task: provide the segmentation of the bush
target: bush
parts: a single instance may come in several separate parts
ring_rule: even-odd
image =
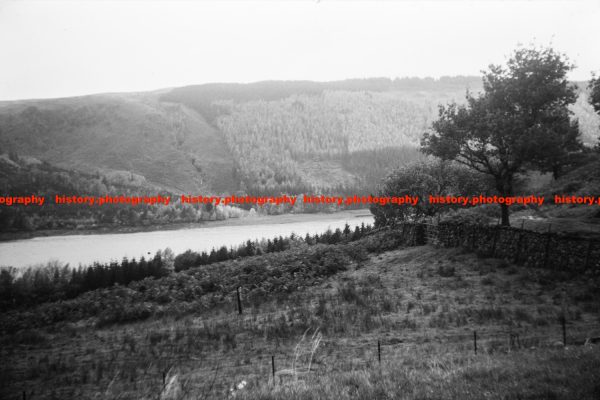
[[[38,330],[32,329],[24,329],[8,337],[3,338],[7,346],[14,345],[36,345],[43,344],[47,343],[47,337],[42,333]]]
[[[492,277],[486,276],[481,281],[482,284],[488,286],[493,285],[494,283],[494,281]]]
[[[99,315],[96,324],[97,327],[103,327],[111,324],[133,322],[147,319],[153,314],[154,310],[152,306],[145,303],[137,304],[124,304],[115,305],[112,309],[106,310]]]
[[[359,292],[353,283],[349,282],[344,285],[340,288],[338,290],[339,295],[344,301],[349,303],[353,303],[360,306],[365,306],[365,302],[362,295]]]
[[[451,277],[455,275],[455,270],[454,266],[439,266],[437,271],[439,276],[446,277]]]
[[[483,225],[483,226],[491,224],[497,221],[496,217],[490,215],[489,208],[484,208],[484,206],[469,208],[463,208],[449,211],[440,218],[440,223],[461,223],[471,225]]]

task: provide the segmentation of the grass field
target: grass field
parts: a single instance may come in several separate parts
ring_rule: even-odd
[[[299,281],[299,286],[259,299],[247,299],[242,288],[243,315],[238,314],[235,298],[227,298],[207,311],[163,312],[137,323],[100,325],[89,319],[53,324],[40,329],[27,329],[2,336],[1,398],[22,398],[24,390],[27,398],[210,399],[214,398],[284,399],[496,399],[597,399],[600,395],[600,347],[586,343],[586,339],[600,336],[600,301],[596,276],[574,276],[564,271],[536,270],[515,265],[503,260],[484,258],[456,249],[440,249],[424,246],[369,253],[331,276]],[[563,346],[561,317],[565,315],[567,347]],[[474,351],[473,331],[477,331],[477,355]],[[295,284],[282,279],[281,285]]]

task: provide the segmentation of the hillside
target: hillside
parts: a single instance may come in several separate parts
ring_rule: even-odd
[[[0,103],[0,147],[27,156],[32,156],[62,167],[78,169],[88,172],[101,171],[126,171],[143,176],[148,182],[176,192],[191,192],[203,190],[219,191],[230,190],[236,186],[233,180],[233,160],[221,136],[201,116],[181,105],[159,102],[155,93],[142,94],[110,94],[62,99]]]
[[[5,398],[19,398],[22,388],[36,387],[35,399],[97,397],[183,399],[231,397],[231,387],[237,399],[315,399],[320,398],[371,399],[403,398],[498,399],[597,399],[600,363],[597,345],[582,346],[587,338],[600,335],[597,276],[522,266],[456,249],[402,246],[395,233],[381,232],[348,243],[307,245],[299,241],[289,250],[196,267],[158,279],[150,279],[87,293],[77,298],[2,314],[2,357],[0,394]],[[236,288],[241,287],[243,315],[237,315]],[[567,348],[563,348],[560,317],[565,315]],[[477,349],[474,353],[473,331],[477,332]]]
[[[253,192],[304,191],[328,191],[369,192],[394,167],[420,158],[417,148],[421,136],[437,113],[437,105],[452,100],[461,101],[466,89],[479,90],[481,82],[479,77],[446,77],[438,80],[410,78],[392,80],[384,78],[330,82],[262,82],[244,85],[226,84],[199,85],[176,89],[164,94],[161,98],[169,101],[183,103],[196,110],[217,126],[225,138],[237,162],[239,175],[245,189]]]
[[[196,223],[206,220],[219,220],[245,215],[244,210],[232,207],[213,207],[209,209],[201,204],[182,204],[176,194],[146,180],[143,176],[126,171],[98,170],[92,173],[74,169],[60,167],[30,156],[20,156],[14,153],[0,153],[0,193],[4,196],[15,197],[19,196],[28,197],[33,194],[46,198],[42,206],[3,205],[0,209],[0,240],[13,240],[20,237],[91,231],[144,230],[150,227],[172,227],[182,223]],[[61,198],[74,196],[87,197],[99,197],[142,196],[155,197],[159,195],[173,199],[167,204],[112,204],[104,206],[71,203],[67,206],[55,203],[55,195]]]
[[[129,172],[142,177],[150,184],[175,192],[204,192],[219,193],[241,191],[262,194],[321,192],[351,193],[373,192],[378,182],[395,167],[421,158],[417,149],[422,135],[437,116],[437,106],[453,100],[462,101],[466,90],[479,91],[482,87],[480,77],[444,77],[437,80],[428,78],[362,79],[331,82],[273,81],[248,84],[206,84],[145,93],[92,95],[83,97],[51,100],[32,100],[0,103],[0,152],[31,156],[58,166],[90,172]],[[573,108],[576,118],[580,119],[583,141],[591,146],[598,140],[600,121],[585,99],[585,92],[582,88],[580,98]]]
[[[407,79],[392,81],[388,79],[351,80],[336,82],[262,82],[254,84],[213,84],[134,94],[106,94],[64,99],[0,102],[0,150],[26,156],[32,156],[55,165],[89,172],[126,171],[142,176],[150,183],[175,192],[207,191],[217,193],[237,191],[304,192],[315,190],[365,189],[366,182],[372,184],[385,174],[389,166],[413,160],[418,156],[415,146],[417,137],[435,111],[437,102],[462,95],[466,87],[479,80],[475,76],[440,79]],[[279,128],[268,114],[270,108],[273,112],[272,117],[283,123]],[[343,124],[336,122],[341,114],[347,117]],[[369,167],[375,158],[377,166]],[[404,126],[396,132],[397,124]],[[261,108],[268,107],[266,115]]]

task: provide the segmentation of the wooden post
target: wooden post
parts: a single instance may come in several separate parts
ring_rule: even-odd
[[[272,371],[273,383],[275,383],[275,374],[276,370],[275,369],[275,365],[274,356],[272,356]]]
[[[566,319],[564,315],[563,315],[561,319],[562,327],[563,340],[563,344],[566,348],[567,343],[566,334]]]
[[[477,333],[475,330],[473,333],[474,352],[476,355],[477,353]]]
[[[162,375],[162,380],[163,388],[165,387],[166,383],[166,374],[163,370]]]
[[[25,400],[26,400],[26,391],[22,391],[22,399]]]
[[[381,363],[381,348],[380,341],[379,339],[377,343],[378,349],[378,361],[380,365]]]
[[[521,230],[525,229],[524,228],[525,219],[522,219]]]
[[[520,256],[522,244],[523,233],[521,232],[519,232],[519,237],[518,239],[516,252],[514,260],[515,264],[518,264]]]
[[[517,335],[518,334],[510,333],[509,334],[509,350],[511,350],[516,347]]]
[[[545,253],[544,258],[543,268],[545,268],[547,267],[547,263],[548,261],[550,248],[551,236],[548,231],[548,237],[547,237]]]
[[[492,248],[491,255],[491,257],[494,257],[497,243],[498,235],[499,237],[499,227],[498,225],[495,229],[495,231]]]
[[[238,286],[236,289],[237,296],[238,314],[241,315],[242,313],[242,309],[240,293],[239,288]]]

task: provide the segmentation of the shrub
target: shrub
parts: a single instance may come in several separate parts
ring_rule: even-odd
[[[349,303],[354,303],[358,305],[364,306],[365,303],[363,298],[353,283],[349,282],[344,285],[338,289],[338,293],[343,300]]]
[[[38,330],[32,329],[24,329],[9,337],[10,338],[5,338],[7,344],[12,345],[18,344],[19,345],[37,345],[47,343],[47,337],[43,333]]]
[[[110,309],[103,311],[98,317],[96,324],[97,327],[103,327],[111,324],[120,323],[124,323],[148,319],[153,313],[153,308],[145,303],[137,304],[128,304],[118,303]]]
[[[437,272],[439,273],[437,274],[443,277],[451,277],[455,275],[455,270],[454,266],[444,266],[440,265],[442,266],[438,266]]]
[[[494,283],[494,279],[492,277],[488,276],[485,276],[481,281],[482,284],[485,285],[493,285]]]

